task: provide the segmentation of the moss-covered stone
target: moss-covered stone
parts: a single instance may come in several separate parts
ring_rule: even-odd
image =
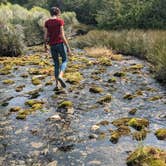
[[[122,72],[118,72],[114,73],[114,76],[117,77],[122,77],[126,76],[126,73],[121,71]]]
[[[76,84],[80,83],[80,82],[83,78],[83,76],[78,72],[74,72],[76,73],[67,73],[65,74],[66,82],[70,83],[71,84]]]
[[[21,77],[26,78],[29,76],[28,73],[24,73],[20,75]]]
[[[117,127],[122,126],[127,126],[129,121],[130,121],[131,118],[127,117],[123,117],[125,118],[120,118],[113,121],[112,124]]]
[[[148,99],[148,101],[154,101],[162,99],[162,96],[161,96],[155,95],[157,96],[154,96]]]
[[[39,110],[43,108],[43,104],[39,103],[34,104],[32,105],[32,109],[37,110]]]
[[[15,90],[17,91],[15,92],[21,92],[25,86],[26,85],[19,85],[21,86],[17,86]]]
[[[109,57],[101,57],[97,59],[98,63],[99,64],[105,66],[111,66],[112,65],[111,58]]]
[[[26,118],[26,115],[22,114],[18,114],[16,117],[16,119],[23,120],[27,119]]]
[[[136,97],[134,96],[136,95],[133,95],[128,93],[124,95],[123,98],[126,99],[131,100]]]
[[[137,111],[137,108],[134,108],[130,110],[129,113],[131,115],[135,115]]]
[[[58,104],[58,108],[72,108],[73,107],[73,103],[70,101],[63,101]]]
[[[51,81],[47,81],[45,84],[45,86],[53,85],[53,81],[49,80]]]
[[[166,140],[166,128],[160,128],[162,129],[158,129],[155,133],[156,137],[160,140]]]
[[[111,77],[108,81],[108,83],[115,83],[117,81],[115,77]]]
[[[133,139],[138,140],[136,141],[141,141],[145,139],[147,134],[147,131],[143,129],[144,130],[134,132],[133,134],[132,132]]]
[[[116,144],[121,136],[118,131],[113,131],[111,134],[110,141],[115,144]]]
[[[112,100],[112,96],[109,94],[100,98],[99,99],[97,102],[97,103],[102,104],[110,102]]]
[[[10,112],[17,112],[21,110],[21,107],[17,106],[13,107],[11,107],[10,110]]]
[[[127,69],[132,70],[139,70],[143,68],[144,66],[141,64],[135,64],[133,65],[132,65]]]
[[[37,85],[41,84],[41,80],[39,78],[33,77],[32,79],[32,83],[33,85]]]
[[[8,84],[9,85],[14,84],[14,81],[9,79],[8,80],[4,80],[3,83],[4,84]]]
[[[101,125],[106,126],[110,124],[110,122],[106,120],[104,120],[100,122],[96,125]]]
[[[131,153],[127,159],[127,165],[130,166],[146,166],[144,165],[151,166],[166,166],[165,160],[166,158],[166,151],[161,150],[153,147],[147,146],[143,146],[145,147],[141,147],[137,149],[132,153]]]
[[[140,130],[144,129],[144,128],[149,126],[149,121],[147,119],[143,118],[133,118],[129,120],[128,125],[136,129],[136,130]]]
[[[27,105],[31,107],[35,104],[44,104],[44,102],[40,100],[35,100],[31,99],[33,100],[29,100],[25,102],[25,105]]]
[[[103,89],[101,87],[97,86],[93,86],[91,87],[90,87],[89,91],[93,93],[99,93],[103,92]]]

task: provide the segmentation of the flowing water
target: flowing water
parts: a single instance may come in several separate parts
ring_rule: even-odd
[[[133,57],[127,56],[121,61],[112,61],[112,66],[102,66],[98,64],[88,65],[78,69],[83,76],[83,81],[72,89],[73,85],[67,83],[67,89],[60,92],[54,97],[56,92],[53,90],[56,84],[45,86],[45,82],[50,80],[50,75],[44,78],[41,85],[35,86],[31,83],[31,76],[24,78],[19,76],[30,68],[39,66],[33,65],[18,66],[13,70],[11,74],[1,76],[0,81],[0,100],[2,104],[0,107],[0,165],[5,166],[15,165],[22,166],[26,165],[45,166],[49,164],[64,166],[90,166],[94,165],[109,166],[125,166],[127,157],[131,151],[135,150],[138,146],[145,145],[149,145],[158,147],[162,149],[166,149],[166,142],[157,139],[154,133],[157,129],[166,127],[166,89],[153,79],[149,69],[149,64]],[[148,119],[150,123],[147,136],[143,141],[137,141],[133,139],[131,135],[120,137],[119,141],[115,144],[110,141],[110,130],[117,128],[111,124],[112,121],[124,117],[136,117]],[[24,103],[31,97],[26,92],[40,88],[39,94],[36,99],[41,99],[45,101],[45,105],[44,109],[34,112],[26,117],[26,120],[20,120],[16,119],[17,113],[10,113],[9,109],[14,106],[25,107]],[[134,64],[142,64],[143,68],[138,72],[134,73],[127,70],[125,77],[116,77],[116,82],[109,83],[108,80],[113,74],[131,66]],[[68,100],[73,102],[73,111],[71,108],[68,112],[62,109],[57,109],[57,103],[63,100]],[[112,94],[112,100],[103,104],[95,103],[98,99],[107,94]],[[100,126],[100,130],[92,131],[90,127],[104,120],[111,122],[108,125]],[[79,57],[86,59],[89,61],[95,61],[95,58],[86,56],[84,52],[76,49],[75,54]],[[89,88],[93,85],[98,85],[105,90],[101,93],[90,93]],[[131,101],[122,97],[127,93],[133,94],[141,90],[141,95],[136,96]],[[4,79],[11,79],[16,82],[11,85],[2,84]],[[15,86],[25,84],[22,92],[15,92]],[[91,74],[103,67],[103,72],[96,74],[97,78],[93,79]],[[138,109],[135,115],[129,115],[129,111],[134,108]],[[53,115],[61,116],[59,120],[48,120]],[[84,63],[76,59],[73,63]],[[155,96],[160,96],[154,100],[148,100]]]

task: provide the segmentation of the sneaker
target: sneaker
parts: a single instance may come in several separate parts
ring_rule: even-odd
[[[63,88],[67,88],[66,87],[65,81],[61,78],[59,76],[58,80]]]

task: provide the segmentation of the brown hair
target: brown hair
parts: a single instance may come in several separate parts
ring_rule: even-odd
[[[51,16],[58,16],[61,12],[59,8],[57,7],[51,7],[50,12]]]

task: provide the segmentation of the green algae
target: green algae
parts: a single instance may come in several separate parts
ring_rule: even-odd
[[[72,108],[73,107],[73,103],[70,101],[63,101],[58,104],[58,108]]]

